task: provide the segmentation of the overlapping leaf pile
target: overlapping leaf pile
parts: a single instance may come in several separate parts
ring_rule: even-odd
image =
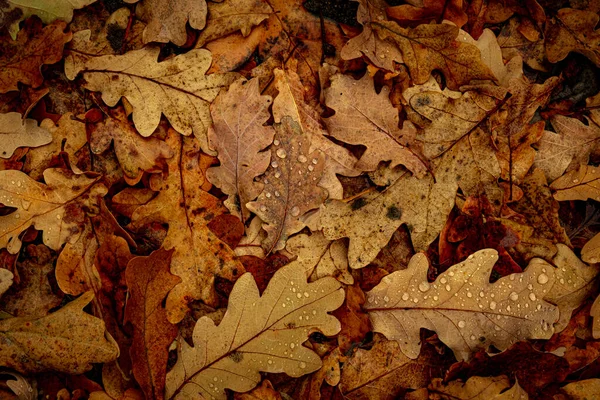
[[[600,300],[598,282],[600,270],[600,58],[599,3],[591,1],[361,0],[174,0],[6,0],[0,4],[0,395],[8,399],[320,399],[549,399],[594,398],[600,395]]]

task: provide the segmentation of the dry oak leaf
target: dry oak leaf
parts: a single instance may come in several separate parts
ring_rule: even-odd
[[[23,170],[34,180],[41,180],[43,176],[43,172],[50,167],[52,159],[57,156],[62,151],[68,155],[71,169],[76,173],[82,172],[75,164],[78,152],[87,144],[87,137],[84,123],[75,119],[71,112],[62,115],[56,125],[51,119],[46,119],[41,122],[40,127],[48,130],[51,134],[52,140],[49,144],[28,150],[25,163]]]
[[[274,69],[275,87],[279,92],[273,103],[273,114],[275,122],[280,122],[283,117],[287,115],[298,122],[303,132],[309,137],[311,153],[314,149],[320,150],[325,156],[325,164],[322,177],[319,182],[319,186],[327,190],[329,198],[343,199],[343,186],[336,175],[357,176],[361,172],[355,168],[357,160],[350,151],[328,139],[328,133],[323,128],[317,108],[306,101],[307,93],[296,72],[289,70]]]
[[[468,21],[468,17],[463,8],[463,0],[422,0],[422,7],[418,7],[409,4],[405,4],[388,8],[387,11],[388,16],[399,22],[403,25],[407,24],[427,24],[433,21],[440,23],[444,20],[450,20],[460,28]]]
[[[596,263],[600,262],[600,234],[597,234],[585,244],[581,250],[581,257],[583,261],[590,263]]]
[[[65,33],[66,23],[62,22],[56,22],[39,30],[32,24],[18,34],[16,41],[3,40],[0,46],[0,93],[5,93],[12,90],[18,90],[17,82],[37,88],[44,81],[40,70],[42,65],[58,63],[62,58],[64,44],[71,40],[72,36],[71,32]]]
[[[263,182],[258,182],[254,179],[263,174],[268,167],[271,157],[270,152],[264,150],[272,143],[275,132],[272,126],[263,126],[270,117],[269,108],[272,101],[271,96],[261,96],[258,77],[248,81],[241,79],[231,84],[228,90],[220,93],[211,106],[213,124],[208,130],[209,146],[216,151],[221,165],[209,168],[206,175],[208,180],[220,189],[225,194],[229,196],[225,203],[228,209],[245,223],[250,214],[245,204],[255,199],[261,192],[264,186]]]
[[[185,340],[178,340],[178,361],[167,375],[166,399],[196,399],[200,395],[206,398],[226,399],[225,388],[240,392],[249,391],[261,381],[260,372],[279,373],[283,372],[295,378],[319,370],[321,361],[318,355],[303,345],[312,332],[318,331],[327,336],[335,335],[340,329],[340,321],[327,313],[338,308],[343,303],[344,293],[338,282],[332,278],[324,278],[312,283],[307,283],[305,271],[301,266],[285,266],[276,272],[261,297],[251,274],[247,272],[237,280],[229,298],[229,306],[220,324],[216,326],[210,318],[202,317],[196,324],[193,335],[194,347],[189,346]]]
[[[552,266],[540,260],[531,263],[524,273],[504,277],[492,284],[488,282],[491,271],[498,258],[497,250],[485,249],[470,255],[468,259],[449,268],[432,283],[427,282],[428,260],[423,253],[416,254],[409,263],[407,269],[395,272],[383,278],[381,283],[368,293],[364,308],[370,315],[374,331],[382,333],[389,339],[398,341],[403,353],[412,359],[417,358],[420,348],[419,341],[420,327],[436,332],[441,341],[451,348],[458,360],[466,360],[479,349],[486,349],[491,345],[502,351],[517,341],[529,339],[549,339],[553,333],[553,325],[559,316],[558,308],[543,300],[554,283],[554,272]]]
[[[403,61],[402,54],[394,44],[378,37],[373,30],[371,23],[376,21],[387,20],[386,11],[387,3],[383,0],[357,0],[359,4],[357,12],[357,20],[363,27],[362,33],[348,41],[342,49],[340,55],[343,60],[350,60],[366,56],[376,67],[385,69],[389,71],[394,71],[394,61],[401,64]]]
[[[439,400],[527,400],[529,397],[526,391],[517,382],[510,388],[510,381],[506,375],[495,377],[486,377],[474,376],[470,378],[465,382],[458,380],[444,384],[442,379],[437,378],[432,381],[428,388],[430,394],[429,398]]]
[[[0,268],[0,297],[10,288],[13,283],[13,280],[14,276],[12,272],[7,269],[3,268]]]
[[[589,199],[600,201],[600,168],[589,165],[579,165],[577,169],[570,170],[552,182],[550,186],[553,191],[554,198],[559,201],[581,200],[585,201]]]
[[[18,147],[39,147],[47,144],[52,141],[52,134],[46,129],[38,125],[36,120],[30,119],[23,120],[20,113],[16,112],[12,112],[4,114],[0,114],[0,157],[5,158],[10,158]]]
[[[280,393],[274,389],[271,382],[268,379],[264,379],[261,384],[249,392],[245,393],[236,393],[234,399],[237,400],[282,400],[282,397]]]
[[[92,368],[92,363],[100,363],[114,361],[119,353],[119,348],[111,337],[106,333],[104,323],[101,319],[83,312],[83,308],[94,298],[93,292],[89,291],[54,313],[38,319],[24,318],[11,318],[0,321],[0,356],[0,364],[26,374],[36,373],[50,370],[70,374],[81,374]]]
[[[49,24],[58,19],[67,22],[71,22],[74,9],[80,9],[95,2],[97,0],[56,0],[49,2],[41,0],[5,0],[0,5],[0,14],[8,18],[3,23],[9,24],[8,28],[10,33],[13,38],[17,36],[17,32],[19,32],[19,22],[33,15],[38,16],[45,24]]]
[[[363,145],[368,148],[361,157],[355,167],[364,171],[372,171],[376,169],[380,161],[391,161],[390,167],[402,164],[420,178],[426,173],[427,168],[422,160],[407,147],[411,138],[415,136],[417,130],[411,122],[404,122],[402,129],[398,128],[399,122],[398,110],[394,107],[389,99],[389,89],[384,86],[379,94],[375,92],[373,79],[367,74],[357,81],[350,76],[338,74],[331,77],[331,86],[325,90],[326,102],[327,106],[335,110],[335,114],[325,120],[329,133],[338,140],[355,145]]]
[[[176,325],[172,325],[168,320],[166,311],[162,305],[162,301],[173,287],[180,282],[180,278],[171,274],[169,270],[172,252],[160,249],[145,257],[135,257],[128,263],[125,275],[130,296],[125,308],[125,322],[130,322],[133,328],[133,341],[129,351],[132,361],[132,368],[134,376],[148,399],[155,399],[159,400],[164,398],[165,378],[168,356],[168,347],[177,335],[178,329]]]
[[[551,120],[552,126],[556,132],[545,131],[538,145],[538,152],[535,161],[535,166],[543,170],[548,180],[552,181],[560,177],[566,171],[575,168],[581,164],[587,164],[590,155],[598,145],[600,138],[600,129],[592,120],[587,120],[588,125],[574,118],[571,118],[560,115],[556,115]]]
[[[567,395],[569,400],[585,400],[592,399],[596,398],[600,391],[600,379],[594,378],[596,379],[587,379],[570,383],[564,386],[559,389]]]
[[[236,260],[232,250],[212,233],[207,225],[214,216],[222,214],[225,210],[220,201],[202,188],[205,181],[203,166],[208,157],[199,151],[198,141],[193,138],[183,138],[171,129],[165,141],[174,150],[174,156],[167,160],[168,176],[162,179],[156,174],[151,179],[150,185],[153,190],[159,190],[158,195],[144,205],[139,206],[132,214],[132,227],[138,229],[149,223],[169,224],[167,235],[162,245],[167,250],[174,249],[170,265],[171,272],[181,278],[182,282],[169,292],[166,303],[169,321],[175,323],[180,322],[188,310],[188,303],[194,299],[200,299],[210,305],[216,305],[217,297],[214,287],[215,275],[219,275],[229,280],[233,280],[235,275],[244,271],[242,264]]]
[[[102,98],[107,105],[113,108],[124,96],[133,108],[133,121],[138,132],[145,137],[150,136],[159,125],[161,113],[165,115],[175,130],[185,135],[193,133],[199,140],[204,151],[209,152],[207,137],[207,129],[211,122],[209,105],[217,95],[222,87],[226,87],[238,77],[238,73],[229,73],[205,75],[211,64],[212,58],[209,50],[195,49],[162,62],[156,62],[160,51],[158,47],[149,46],[142,49],[131,51],[123,55],[106,55],[86,59],[73,57],[67,57],[65,61],[65,73],[72,81],[80,72],[85,80],[84,87],[89,90],[102,92]]]
[[[199,34],[198,40],[195,46],[197,48],[203,47],[205,43],[230,34],[240,30],[244,37],[248,36],[253,26],[260,24],[263,20],[267,19],[273,12],[268,2],[261,0],[225,0],[221,2],[208,2],[208,16],[206,26],[203,31]]]
[[[16,254],[21,246],[20,234],[31,226],[43,232],[43,243],[53,250],[59,250],[64,243],[76,241],[82,231],[85,218],[85,213],[82,208],[87,208],[91,212],[97,208],[98,198],[106,193],[106,187],[101,184],[96,184],[100,177],[90,178],[84,175],[76,175],[60,169],[47,169],[44,173],[45,184],[34,181],[21,171],[13,170],[0,171],[0,202],[5,206],[17,208],[13,213],[0,217],[0,248],[6,247],[11,254]]]
[[[541,121],[531,125],[525,125],[521,131],[509,136],[497,136],[494,144],[497,148],[496,156],[498,160],[501,170],[501,178],[507,181],[514,182],[519,182],[523,180],[533,164],[536,156],[537,151],[531,146],[539,141],[543,135],[545,122]]]
[[[557,242],[557,253],[552,261],[556,267],[554,275],[555,279],[552,288],[543,299],[558,306],[560,313],[559,320],[554,324],[555,332],[561,332],[568,324],[573,311],[579,307],[588,297],[596,292],[598,288],[598,282],[597,278],[600,271],[600,265],[588,265],[581,261],[568,246]]]
[[[543,40],[531,41],[524,36],[519,30],[519,19],[513,18],[504,26],[497,39],[502,51],[503,58],[509,60],[518,55],[522,57],[523,61],[530,67],[536,70],[543,71],[548,71],[545,65],[545,49]]]
[[[342,240],[332,241],[325,238],[322,232],[318,231],[310,235],[302,234],[294,236],[287,241],[286,250],[297,258],[289,263],[291,265],[297,265],[302,267],[305,271],[308,278],[312,281],[328,276],[332,276],[339,281],[348,285],[352,285],[354,280],[348,269],[348,265],[347,248]]]
[[[333,240],[345,237],[350,238],[348,253],[348,260],[351,268],[362,268],[371,262],[388,242],[400,225],[406,223],[410,229],[413,246],[418,250],[425,250],[442,230],[448,214],[454,205],[456,188],[442,183],[435,183],[429,174],[420,179],[405,173],[383,191],[371,193],[358,198],[349,204],[338,200],[327,202],[321,213],[319,225],[327,239]]]
[[[584,55],[592,61],[596,66],[600,66],[600,31],[594,30],[600,18],[597,13],[593,12],[568,8],[563,8],[558,11],[554,17],[548,19],[546,23],[545,38],[545,45],[547,58],[550,62],[555,63],[562,60],[572,51],[578,52]]]
[[[136,6],[136,17],[138,17],[147,24],[143,32],[143,42],[146,44],[152,42],[166,43],[171,42],[178,46],[183,46],[187,40],[186,24],[189,22],[191,28],[200,30],[204,28],[206,24],[207,5],[205,0],[143,0]],[[135,3],[139,0],[125,0],[126,3]]]
[[[455,40],[459,33],[459,28],[449,24],[426,24],[420,25],[415,28],[402,28],[397,23],[389,21],[379,21],[372,24],[380,38],[385,40],[389,38],[395,42],[402,53],[403,59],[409,70],[411,77],[415,84],[424,84],[429,78],[432,71],[437,69],[443,72],[449,88],[455,90],[473,80],[495,80],[492,71],[482,62],[480,52],[476,46]]]
[[[103,114],[98,110],[92,110],[85,115],[88,122],[97,122],[87,124],[86,129],[89,135],[89,143],[92,153],[101,154],[110,148],[111,142],[124,175],[126,182],[132,186],[138,183],[144,172],[160,172],[159,164],[162,160],[173,156],[173,152],[170,147],[161,140],[154,137],[147,138],[140,136],[130,122],[123,107],[119,106],[108,110]]]
[[[287,115],[281,119],[281,123],[274,125],[276,133],[271,150],[271,163],[265,174],[263,191],[256,200],[247,204],[248,209],[256,214],[263,222],[263,229],[267,232],[267,236],[261,244],[267,253],[283,249],[289,236],[298,232],[306,226],[303,220],[304,215],[312,210],[318,209],[327,196],[325,191],[317,186],[324,167],[324,155],[318,150],[310,151],[310,138],[302,132],[299,124]]]

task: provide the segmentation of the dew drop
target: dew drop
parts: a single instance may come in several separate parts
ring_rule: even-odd
[[[276,154],[278,157],[283,159],[286,158],[287,154],[287,152],[282,148],[281,148],[276,151]]]
[[[15,219],[19,219],[20,218],[20,214],[16,213],[15,215]]]
[[[479,294],[479,296],[483,298],[485,295],[483,291],[482,290]]]
[[[452,271],[451,271],[447,274],[451,277],[452,277],[456,274]]]
[[[280,144],[280,141],[276,139],[273,141],[273,144],[277,146],[278,145]]]
[[[275,160],[271,162],[271,166],[274,168],[277,168],[278,166],[278,162]]]
[[[21,203],[22,203],[22,207],[24,210],[28,210],[31,205],[31,201],[30,201],[23,199]]]
[[[386,303],[389,302],[389,298],[390,297],[386,296],[385,295],[384,300]]]
[[[447,283],[447,279],[444,277],[443,276],[440,280],[440,281],[442,284],[446,284]]]
[[[268,364],[271,364],[269,365],[273,364],[273,361],[272,360],[268,360]]]
[[[430,284],[428,282],[424,281],[419,284],[419,290],[422,292],[427,292],[430,288]]]
[[[317,310],[313,310],[312,313],[314,315],[316,315],[317,312],[315,311]]]
[[[303,293],[306,298],[310,297],[309,296],[309,293],[307,292],[305,292]]]
[[[294,343],[290,343],[290,345],[289,345],[292,350],[295,346],[295,344]]]
[[[274,193],[275,197],[280,197],[280,192],[276,191]]]
[[[279,178],[281,176],[281,172],[280,171],[276,171],[274,175],[275,178]]]
[[[413,300],[413,301],[415,304],[418,303],[419,299],[418,301],[418,298],[415,297]]]
[[[491,301],[489,305],[490,309],[495,310],[497,305],[497,303],[493,301]]]
[[[473,296],[471,292],[467,292],[467,294],[466,294],[468,298],[472,298],[472,296]]]
[[[57,220],[60,220],[61,219],[61,215],[59,214],[57,214],[56,217]]]
[[[461,320],[461,321],[458,322],[458,327],[461,328],[465,328],[466,326],[466,322]]]
[[[285,308],[286,306],[286,304],[284,303],[282,303],[282,307]]]
[[[471,335],[470,338],[471,340],[475,340],[476,339],[475,335]]]
[[[267,198],[271,198],[271,193],[270,192],[266,192],[265,195]]]
[[[296,294],[297,298],[300,298],[298,299],[302,298],[302,294],[301,293],[298,293]]]
[[[566,281],[562,278],[560,278],[559,282],[561,283],[559,284],[564,284],[565,282]]]
[[[313,170],[314,172],[314,166],[310,165],[306,168],[308,168],[308,170],[312,172]]]
[[[265,209],[267,209],[265,205],[261,205],[260,207],[260,211],[264,211],[263,212],[267,210]]]
[[[511,311],[511,307],[509,304],[506,309],[507,309],[508,313],[509,312]]]
[[[402,300],[406,301],[407,300],[409,299],[409,295],[408,293],[404,293],[402,296]]]
[[[295,207],[292,207],[291,212],[290,210],[291,215],[295,217],[299,215],[300,214],[300,210],[297,206],[293,206]]]
[[[513,301],[517,301],[519,296],[518,295],[516,292],[512,292],[509,297]]]
[[[299,367],[302,369],[306,368],[306,363],[304,362],[300,362]]]
[[[315,166],[318,162],[317,158],[314,158],[311,160],[312,164],[315,164]]]
[[[539,284],[545,284],[549,281],[549,277],[546,274],[542,273],[538,276],[537,280]]]
[[[529,299],[533,301],[537,300],[536,299],[536,295],[534,293],[530,293],[529,295]]]
[[[446,285],[445,287],[446,291],[450,292],[451,290],[451,289],[450,285]]]
[[[299,155],[298,157],[298,161],[301,163],[305,163],[307,162],[307,158],[303,155]]]

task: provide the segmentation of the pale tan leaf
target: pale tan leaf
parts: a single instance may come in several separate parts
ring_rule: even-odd
[[[371,262],[388,242],[399,226],[406,222],[410,231],[413,245],[417,250],[425,250],[440,232],[450,211],[454,205],[456,187],[450,187],[444,183],[434,183],[432,178],[428,175],[420,179],[405,173],[382,192],[372,192],[356,199],[350,204],[335,200],[327,203],[323,209],[319,224],[328,239],[350,238],[348,254],[350,268],[362,268]]]
[[[286,250],[298,258],[289,263],[289,265],[300,266],[305,270],[306,276],[311,278],[311,281],[322,278],[326,276],[331,276],[343,283],[351,285],[355,282],[348,270],[348,265],[347,248],[341,240],[336,241],[332,241],[325,238],[322,232],[318,231],[309,235],[303,234],[297,235],[289,239],[286,245]]]
[[[13,273],[9,271],[10,270],[4,268],[0,268],[0,297],[8,290],[13,283],[13,279],[14,277]]]
[[[592,199],[600,202],[600,168],[589,165],[580,165],[577,169],[570,170],[552,182],[550,186],[554,192],[554,198],[559,201],[582,200]]]
[[[486,349],[491,345],[502,351],[521,339],[549,339],[553,333],[553,325],[559,316],[558,308],[542,299],[548,295],[554,281],[553,267],[541,259],[532,260],[524,273],[504,277],[493,283],[489,283],[490,272],[498,259],[497,251],[486,249],[473,254],[466,260],[449,268],[432,283],[427,282],[428,260],[423,253],[415,254],[406,269],[398,271],[384,277],[381,283],[368,293],[364,308],[369,312],[374,331],[383,333],[389,340],[397,340],[403,352],[410,358],[416,358],[419,353],[419,337],[420,327],[436,332],[441,341],[451,348],[458,360],[466,360],[479,349]]]
[[[388,6],[384,0],[357,0],[359,4],[356,17],[358,22],[363,26],[363,30],[361,34],[349,40],[342,49],[340,55],[342,59],[349,60],[359,58],[365,55],[377,68],[383,68],[389,71],[394,71],[394,61],[401,64],[403,61],[402,54],[394,44],[388,41],[381,39],[373,30],[370,23],[384,20],[387,21],[386,9]]]
[[[204,28],[206,24],[207,5],[205,0],[143,0],[136,6],[136,16],[148,24],[143,33],[143,43],[155,42],[166,43],[171,42],[178,46],[183,46],[186,42],[187,38],[186,25],[189,22],[191,28],[200,30]],[[138,0],[125,0],[126,3],[134,3]]]
[[[248,36],[252,27],[259,24],[270,16],[273,11],[266,1],[260,0],[225,0],[221,2],[208,2],[208,16],[205,29],[200,33],[195,48],[203,47],[205,43],[240,30],[243,36]]]
[[[437,378],[432,381],[428,388],[431,393],[435,393],[435,398],[441,400],[526,400],[529,398],[527,392],[519,386],[518,382],[508,390],[505,390],[510,387],[510,383],[509,378],[503,375],[496,377],[484,377],[474,376],[470,378],[465,382],[459,380],[449,382],[448,384],[444,384],[442,379]]]
[[[52,141],[52,135],[45,127],[38,126],[37,121],[30,119],[22,120],[20,112],[11,112],[4,114],[0,114],[0,157],[5,158],[10,158],[18,147],[39,147],[47,144]]]
[[[551,120],[552,125],[556,132],[545,131],[538,145],[538,152],[535,161],[535,166],[543,170],[548,180],[552,181],[560,177],[566,171],[575,168],[581,164],[587,164],[590,153],[596,148],[600,137],[600,128],[591,122],[587,126],[577,119],[567,117],[560,115],[556,115]]]
[[[302,217],[308,212],[318,208],[323,202],[327,196],[324,190],[317,186],[324,167],[324,156],[318,150],[310,151],[310,138],[302,132],[298,123],[291,118],[286,116],[275,127],[276,134],[271,151],[271,157],[272,161],[265,175],[264,181],[264,189],[256,201],[247,204],[248,209],[258,215],[264,223],[263,228],[267,233],[267,238],[261,243],[267,253],[283,249],[288,237],[305,227]]]
[[[211,219],[225,211],[219,200],[201,188],[205,180],[204,171],[206,161],[213,162],[209,157],[200,152],[198,142],[192,138],[183,138],[171,129],[165,141],[174,152],[174,156],[167,160],[168,176],[161,180],[156,174],[151,182],[151,188],[160,192],[151,201],[136,208],[132,216],[132,226],[137,229],[148,223],[158,223],[170,225],[162,246],[167,250],[174,249],[170,267],[171,273],[180,277],[183,281],[170,291],[166,303],[169,321],[174,324],[182,320],[188,310],[188,303],[195,299],[200,299],[210,305],[216,305],[217,297],[214,287],[216,274],[232,281],[235,273],[243,273],[244,269],[240,262],[236,260],[232,250],[215,236],[207,226]]]
[[[14,254],[18,252],[21,246],[20,234],[31,226],[43,231],[43,243],[54,250],[59,250],[64,243],[75,241],[81,234],[85,217],[84,206],[90,210],[97,209],[98,198],[105,194],[107,190],[103,184],[96,184],[99,178],[89,178],[84,175],[77,175],[58,169],[47,169],[44,173],[45,184],[37,182],[22,172],[15,170],[0,171],[0,203],[16,209],[13,213],[0,217],[0,248],[6,247],[10,253]]]
[[[600,262],[600,234],[596,234],[593,238],[588,241],[581,250],[582,260],[589,263],[596,263]]]
[[[250,222],[249,226],[245,230],[245,234],[241,239],[234,251],[236,256],[241,257],[241,256],[250,255],[264,259],[266,256],[265,251],[260,244],[266,239],[266,232],[262,229],[263,221],[255,215]]]
[[[347,143],[357,145],[365,145],[367,149],[358,162],[356,168],[365,171],[372,171],[376,169],[380,161],[391,161],[390,168],[400,164],[405,166],[417,176],[422,177],[426,172],[426,165],[409,147],[411,138],[415,136],[416,129],[411,122],[404,122],[402,129],[398,128],[399,122],[398,110],[394,108],[389,98],[389,89],[384,86],[379,94],[375,92],[373,79],[367,74],[358,81],[349,76],[338,74],[331,77],[331,86],[326,89],[326,105],[335,110],[335,115],[325,120],[328,130],[333,137]]]
[[[131,51],[123,55],[111,55],[92,57],[87,59],[67,57],[65,61],[65,73],[69,79],[74,79],[80,72],[85,80],[85,87],[90,90],[102,92],[102,97],[105,103],[113,108],[123,96],[133,107],[133,119],[136,129],[145,137],[150,136],[158,126],[161,117],[161,113],[165,115],[175,130],[185,135],[193,133],[199,140],[204,151],[209,152],[206,133],[211,120],[209,106],[219,92],[220,88],[228,86],[238,77],[238,73],[229,73],[205,75],[212,61],[210,51],[195,49],[162,62],[157,62],[160,48],[149,46],[142,49]]]
[[[11,318],[0,321],[0,340],[7,345],[0,346],[0,364],[23,373],[35,373],[49,370],[63,372],[69,374],[80,374],[92,368],[92,363],[101,363],[115,360],[119,353],[119,349],[115,342],[105,330],[104,322],[100,319],[83,312],[83,308],[94,298],[93,292],[89,291],[54,313],[38,319],[26,318]]]
[[[343,199],[343,187],[336,175],[353,176],[359,175],[360,171],[354,168],[357,160],[351,152],[327,138],[328,133],[323,129],[320,116],[315,106],[307,103],[306,99],[307,94],[298,74],[290,70],[274,69],[275,85],[279,93],[273,104],[273,114],[275,122],[280,122],[283,117],[288,115],[298,123],[303,131],[310,139],[310,151],[319,150],[325,155],[325,165],[319,185],[328,191],[328,198]]]
[[[592,326],[592,336],[596,339],[600,339],[600,295],[598,296],[597,296],[590,310],[590,317],[591,315],[593,321]]]
[[[213,119],[213,124],[208,133],[210,147],[215,150],[220,162],[219,166],[208,169],[206,178],[229,197],[224,203],[230,211],[241,219],[243,223],[249,218],[249,212],[245,204],[255,199],[260,193],[265,185],[261,182],[255,182],[255,178],[263,174],[268,167],[271,156],[270,152],[264,150],[272,143],[275,132],[272,126],[263,126],[270,117],[268,108],[272,100],[270,96],[261,96],[259,88],[259,80],[255,78],[249,81],[242,79],[233,83],[226,92],[221,92],[211,106],[211,112]]]
[[[597,277],[600,272],[600,265],[587,265],[578,258],[568,246],[558,243],[557,245],[557,253],[552,261],[556,267],[554,284],[548,295],[543,298],[559,307],[560,315],[559,319],[555,324],[555,331],[560,332],[565,328],[571,318],[572,312],[580,306],[589,296],[597,291],[598,287]]]
[[[178,361],[167,375],[166,399],[196,399],[200,396],[207,398],[226,399],[225,388],[240,392],[251,390],[262,380],[259,371],[274,373],[286,373],[294,378],[318,370],[322,365],[318,355],[303,345],[311,332],[318,331],[328,336],[334,335],[340,331],[340,324],[336,318],[328,314],[342,304],[345,292],[334,278],[324,278],[312,283],[307,283],[305,270],[299,266],[285,266],[276,272],[261,297],[251,273],[244,274],[236,282],[229,298],[229,307],[221,323],[217,327],[209,317],[202,317],[196,324],[193,335],[194,347],[189,346],[183,338],[178,344]]]

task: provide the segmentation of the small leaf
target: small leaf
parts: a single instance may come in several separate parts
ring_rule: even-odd
[[[52,136],[48,130],[42,127],[38,127],[37,121],[30,119],[22,120],[21,115],[15,112],[4,114],[0,114],[0,157],[5,158],[11,157],[16,149],[20,147],[39,147],[47,144],[52,141]]]

